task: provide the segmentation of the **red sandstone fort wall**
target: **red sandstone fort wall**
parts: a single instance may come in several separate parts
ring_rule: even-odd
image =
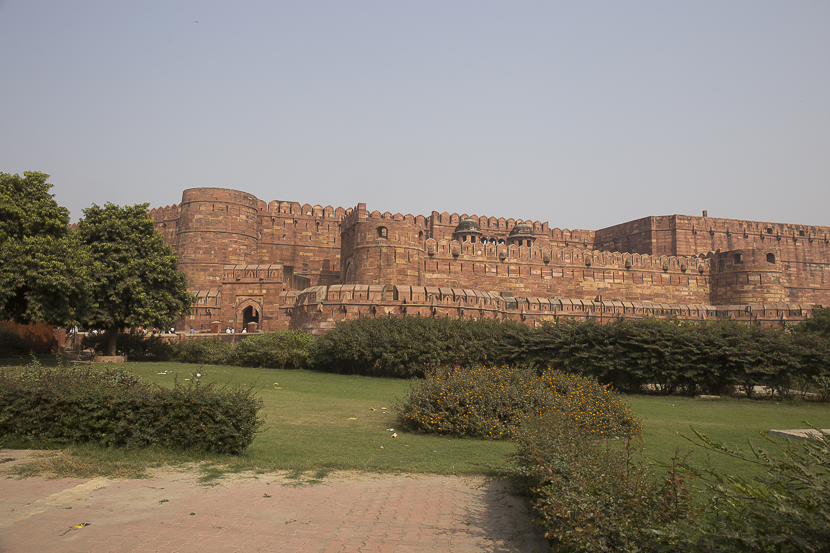
[[[341,207],[301,205],[297,203],[271,201],[267,204],[261,201],[259,205],[259,230],[258,261],[262,264],[277,260],[285,265],[294,267],[296,274],[308,277],[313,285],[325,285],[337,283],[340,277],[340,222],[349,211]]]
[[[258,314],[260,329],[288,328],[368,315],[464,316],[472,308],[482,317],[514,317],[523,312],[588,313],[593,317],[609,313],[638,316],[636,303],[653,306],[718,306],[716,312],[747,313],[747,308],[768,323],[773,310],[797,316],[807,304],[830,305],[830,227],[770,223],[678,215],[644,218],[595,231],[549,228],[547,222],[528,222],[534,232],[533,245],[504,244],[518,220],[473,215],[481,232],[453,241],[454,230],[467,215],[433,211],[429,217],[367,211],[365,203],[350,209],[277,201],[267,203],[241,191],[215,188],[185,189],[181,204],[151,209],[149,213],[167,243],[178,251],[181,269],[188,278],[189,288],[198,292],[193,314],[187,321],[200,330],[219,324],[242,330],[244,309]],[[310,286],[328,299],[316,303],[317,315],[309,311],[306,292],[298,292]],[[681,315],[694,318],[710,307],[681,310]],[[681,309],[649,307],[650,314]],[[306,298],[295,306],[295,297]]]
[[[642,302],[601,301],[537,298],[505,298],[488,292],[442,287],[418,287],[382,285],[336,285],[329,287],[314,287],[299,293],[284,304],[284,319],[290,328],[318,335],[331,330],[337,322],[365,317],[413,316],[465,318],[483,318],[520,321],[535,327],[545,321],[553,322],[561,320],[595,320],[600,322],[647,317],[677,317],[695,320],[728,319],[769,326],[782,326],[786,323],[797,322],[811,315],[811,307],[791,304],[764,304],[720,307],[695,304],[666,304]]]

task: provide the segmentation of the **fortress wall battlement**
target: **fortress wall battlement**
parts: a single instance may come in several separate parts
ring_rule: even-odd
[[[276,214],[259,217],[258,252],[258,262],[264,264],[277,260],[285,265],[294,266],[296,273],[306,276],[316,284],[328,284],[335,283],[339,277],[340,239],[340,223],[337,219],[291,214]]]
[[[267,202],[259,199],[259,212],[262,217],[290,216],[303,217],[310,217],[318,219],[333,219],[339,221],[343,218],[348,211],[348,209],[341,207],[333,207],[329,205],[324,207],[318,204],[313,206],[309,204],[302,205],[297,202],[293,202],[274,200]]]
[[[178,233],[178,224],[180,216],[180,208],[178,203],[171,206],[167,206],[149,209],[148,214],[155,224],[156,230],[163,236],[165,243],[175,249],[177,247]]]
[[[714,306],[702,304],[675,304],[644,302],[598,301],[536,297],[502,297],[490,292],[440,287],[410,287],[386,285],[350,285],[346,286],[318,287],[300,292],[293,297],[294,302],[285,304],[286,320],[292,328],[315,334],[320,334],[332,329],[336,322],[364,317],[415,316],[427,317],[480,318],[521,321],[531,326],[562,320],[595,320],[601,322],[650,317],[677,317],[694,320],[737,320],[772,326],[782,326],[786,323],[799,321],[811,315],[812,306],[796,304],[769,304]]]
[[[513,292],[517,295],[544,297],[561,296],[588,300],[598,297],[642,301],[704,304],[709,302],[709,260],[697,257],[655,256],[563,248],[527,246],[486,245],[441,241],[428,241],[421,284]]]
[[[505,238],[517,223],[521,221],[531,225],[537,239],[546,245],[552,242],[562,246],[572,245],[578,243],[593,249],[594,239],[594,231],[578,229],[572,230],[566,229],[550,228],[548,222],[534,221],[518,219],[470,215],[474,219],[478,222],[484,238],[496,239]],[[429,218],[430,234],[431,238],[450,240],[457,225],[468,215],[463,214],[433,211]]]
[[[778,248],[785,260],[796,259],[800,251],[813,257],[817,255],[825,262],[830,261],[830,227],[766,222],[679,215],[647,217],[596,231],[596,247],[600,249],[656,254],[671,253],[678,255],[699,255],[709,251],[772,247]]]
[[[241,330],[242,309],[264,329],[287,328],[311,314],[287,316],[309,307],[298,291],[314,286],[316,295],[340,298],[340,318],[366,315],[363,302],[369,302],[373,314],[417,313],[422,316],[467,316],[457,309],[478,309],[481,316],[512,317],[518,313],[549,310],[575,317],[603,315],[610,307],[583,303],[612,301],[614,313],[629,313],[615,303],[647,303],[655,305],[726,306],[830,304],[830,227],[774,223],[678,215],[646,217],[595,231],[552,227],[546,222],[472,215],[478,225],[464,224],[473,231],[453,235],[466,214],[433,211],[427,216],[367,210],[365,202],[346,208],[277,200],[266,202],[242,191],[220,188],[194,188],[183,191],[181,203],[147,210],[157,229],[177,253],[191,290],[217,291],[208,304],[193,304],[200,311],[193,322],[228,325]],[[680,309],[681,316],[697,317],[704,309]],[[282,277],[276,277],[263,267],[282,267]],[[531,226],[509,236],[519,222]],[[572,298],[556,305],[550,298]],[[368,286],[364,300],[360,286]],[[224,267],[236,266],[231,275]]]

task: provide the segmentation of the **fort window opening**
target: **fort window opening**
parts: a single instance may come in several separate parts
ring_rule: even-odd
[[[737,264],[742,264],[742,254],[735,254],[734,257],[734,263]]]
[[[767,235],[768,234],[772,234],[773,233],[773,229],[770,227],[769,226],[766,230]]]
[[[775,262],[775,255],[771,253],[769,253],[766,255],[766,259],[768,263],[770,263],[774,264]]]
[[[377,228],[377,237],[381,239],[387,239],[388,237],[388,231],[386,227],[381,226]]]
[[[800,230],[799,232],[799,236],[803,237],[805,236],[805,232],[804,230]]]

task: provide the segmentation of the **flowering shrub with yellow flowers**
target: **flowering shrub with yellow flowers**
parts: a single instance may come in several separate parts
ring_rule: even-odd
[[[617,393],[593,379],[553,370],[544,371],[540,374],[531,369],[512,367],[478,367],[464,368],[455,367],[429,370],[425,378],[413,385],[398,407],[402,427],[423,432],[495,439],[511,439],[525,420],[538,418],[550,412],[556,412],[575,425],[598,437],[629,436],[640,434],[641,425]]]

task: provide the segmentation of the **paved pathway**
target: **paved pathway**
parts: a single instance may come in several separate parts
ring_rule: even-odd
[[[320,484],[301,484],[279,475],[235,476],[211,487],[197,484],[194,472],[165,471],[143,480],[13,478],[4,473],[6,468],[23,460],[27,452],[2,450],[0,457],[16,459],[0,464],[0,553],[37,553],[300,552],[329,553],[372,552],[470,552],[527,553],[551,551],[544,540],[532,531],[523,501],[510,495],[505,484],[477,478],[413,475],[331,474]]]

